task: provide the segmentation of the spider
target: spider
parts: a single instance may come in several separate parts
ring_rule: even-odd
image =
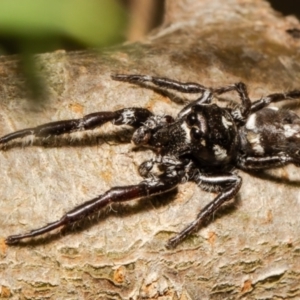
[[[77,131],[91,130],[109,121],[116,125],[129,125],[135,129],[131,139],[135,146],[148,147],[154,151],[156,157],[143,162],[139,167],[139,173],[143,179],[140,183],[134,185],[114,187],[99,196],[73,208],[56,221],[26,233],[8,236],[6,240],[6,244],[15,244],[26,238],[30,238],[44,234],[62,226],[66,226],[85,218],[114,202],[122,202],[165,193],[176,188],[180,184],[190,181],[194,182],[204,190],[217,193],[216,197],[200,211],[195,220],[167,242],[167,248],[175,247],[190,234],[195,231],[209,219],[223,204],[236,196],[242,184],[242,178],[238,175],[236,169],[249,170],[257,170],[277,167],[292,163],[300,167],[300,117],[290,110],[279,109],[272,107],[267,107],[270,103],[290,99],[300,98],[300,90],[296,90],[285,93],[273,93],[254,102],[250,101],[245,84],[241,82],[218,88],[208,88],[200,84],[188,82],[184,83],[170,79],[145,75],[128,75],[118,74],[110,76],[115,80],[161,89],[173,90],[183,93],[197,94],[202,95],[184,107],[175,118],[169,115],[155,115],[147,109],[135,107],[125,108],[114,111],[104,111],[89,114],[80,119],[65,120],[43,124],[34,128],[30,128],[14,132],[0,138],[0,143],[4,146],[14,140],[30,136],[37,138],[67,134]],[[238,105],[224,108],[212,103],[213,98],[231,91],[236,92],[242,102]]]

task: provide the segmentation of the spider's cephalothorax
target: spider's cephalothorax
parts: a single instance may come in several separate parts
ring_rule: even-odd
[[[254,102],[250,102],[245,84],[239,83],[219,88],[207,88],[197,83],[183,83],[165,78],[154,77],[141,75],[113,75],[114,80],[129,82],[134,84],[151,85],[163,89],[171,89],[184,93],[201,94],[201,97],[190,103],[181,110],[176,118],[166,115],[155,115],[147,109],[134,107],[121,109],[116,111],[99,112],[86,115],[82,119],[66,120],[44,124],[37,127],[21,130],[7,135],[0,138],[0,143],[4,146],[16,139],[31,135],[38,138],[67,134],[77,131],[90,130],[100,126],[109,121],[116,125],[128,125],[135,128],[132,138],[133,143],[137,146],[149,147],[155,152],[156,156],[140,165],[139,172],[144,179],[139,184],[112,188],[103,194],[76,207],[68,212],[59,220],[24,234],[10,236],[6,239],[7,244],[14,244],[25,238],[37,236],[62,226],[66,226],[90,215],[113,202],[121,202],[164,193],[177,187],[178,184],[188,181],[196,182],[200,187],[206,190],[218,192],[216,198],[202,209],[194,221],[168,242],[168,247],[174,247],[202,224],[225,202],[231,199],[236,195],[240,188],[242,180],[235,172],[235,168],[247,170],[263,169],[281,166],[290,163],[300,166],[300,118],[290,110],[280,110],[276,108],[266,108],[270,103],[290,99],[300,98],[300,91],[296,90],[286,93],[272,94]],[[241,104],[234,107],[223,108],[211,103],[213,97],[231,91],[236,91],[240,98]]]
[[[174,121],[170,116],[163,117],[169,119],[169,123],[159,118],[160,122],[152,129],[147,122],[136,131],[133,136],[133,142],[137,145],[149,146],[155,149],[160,155],[170,155],[179,158],[186,154],[191,154],[203,166],[221,165],[228,164],[235,157],[238,144],[238,134],[234,119],[227,110],[221,108],[214,104],[210,105],[200,104],[190,108],[184,115]],[[151,121],[157,119],[157,117],[151,117]]]

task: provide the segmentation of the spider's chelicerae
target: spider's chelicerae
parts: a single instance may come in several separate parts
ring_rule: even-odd
[[[0,144],[5,145],[13,140],[31,135],[37,138],[66,134],[76,131],[90,130],[100,126],[109,121],[116,125],[131,125],[135,130],[132,137],[132,142],[137,146],[150,147],[156,154],[155,158],[142,163],[139,168],[139,172],[143,179],[140,183],[128,186],[114,187],[101,195],[74,208],[68,212],[59,220],[23,234],[9,236],[6,240],[6,244],[14,244],[25,238],[29,238],[49,232],[59,227],[71,224],[90,215],[113,202],[121,202],[161,194],[176,188],[180,184],[191,180],[205,190],[217,192],[217,196],[199,212],[195,220],[179,233],[168,241],[168,247],[174,247],[188,235],[207,221],[222,204],[231,199],[238,193],[242,183],[241,177],[237,175],[235,169],[252,170],[264,169],[282,166],[291,163],[300,166],[300,119],[293,111],[268,107],[269,103],[290,99],[300,98],[300,91],[296,90],[285,93],[279,93],[271,94],[254,102],[250,101],[245,84],[242,82],[218,88],[208,88],[196,83],[183,83],[165,78],[161,78],[141,75],[112,75],[114,80],[146,85],[163,89],[171,89],[184,93],[200,93],[201,97],[191,102],[182,109],[175,118],[168,115],[156,115],[144,108],[131,107],[113,111],[98,112],[87,115],[80,119],[66,120],[44,124],[37,127],[17,131],[0,138]],[[231,107],[223,108],[211,103],[213,97],[226,93],[234,90],[239,96],[241,104]]]

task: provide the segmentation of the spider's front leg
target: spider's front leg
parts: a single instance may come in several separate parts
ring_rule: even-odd
[[[134,108],[126,108],[115,111],[107,111],[92,113],[85,116],[79,119],[75,119],[65,120],[47,123],[36,127],[20,130],[4,136],[0,138],[0,144],[5,144],[13,140],[31,135],[35,137],[42,137],[55,136],[73,132],[77,131],[81,131],[94,129],[101,126],[105,123],[109,121],[116,125],[128,125],[132,126],[136,128],[140,126],[150,117],[154,115],[148,109],[140,108]]]
[[[184,93],[201,93],[205,92],[209,89],[203,86],[203,85],[191,82],[188,82],[184,83],[166,78],[162,77],[156,77],[148,75],[140,75],[136,74],[132,75],[120,74],[114,74],[116,75],[111,75],[112,79],[119,81],[122,81],[131,83],[136,84],[140,84],[146,82],[152,83],[155,86],[162,88],[175,90]]]
[[[109,204],[115,202],[123,202],[139,198],[142,198],[164,193],[173,189],[180,183],[182,177],[178,176],[170,177],[166,175],[162,175],[159,177],[142,181],[140,184],[120,187],[114,187],[103,194],[76,207],[65,214],[60,220],[50,223],[43,227],[29,231],[31,232],[15,235],[7,237],[6,242],[9,245],[17,243],[26,238],[30,238],[44,234],[62,226],[66,226],[78,221],[98,211]]]
[[[238,192],[242,184],[242,180],[239,176],[232,174],[220,176],[208,176],[199,174],[195,177],[194,181],[200,185],[210,185],[217,190],[221,190],[220,194],[211,202],[202,209],[195,220],[190,224],[182,231],[174,237],[169,240],[167,246],[169,248],[174,248],[189,235],[193,232],[198,229],[199,226],[204,224],[217,210],[221,206],[227,201],[231,200]]]
[[[137,75],[139,74],[133,75],[117,74],[111,76],[113,80],[128,82],[133,84],[150,83],[157,87],[165,89],[169,89],[177,91],[182,93],[197,94],[202,93],[201,97],[200,97],[193,101],[182,109],[178,115],[178,119],[189,113],[193,106],[203,104],[207,104],[211,103],[213,96],[212,89],[196,83],[190,82],[185,82],[185,83],[170,79],[162,77],[155,77],[147,75]]]

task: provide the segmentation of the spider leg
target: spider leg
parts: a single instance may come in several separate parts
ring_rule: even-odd
[[[199,226],[204,224],[208,219],[211,216],[217,211],[217,209],[227,201],[233,198],[238,192],[240,188],[242,183],[242,179],[238,176],[233,174],[220,176],[208,176],[200,174],[194,179],[201,187],[202,184],[207,185],[205,184],[213,185],[221,189],[221,193],[211,202],[202,209],[195,220],[187,226],[187,227],[174,237],[169,240],[167,246],[169,248],[174,248],[190,234],[196,230]]]
[[[166,78],[160,77],[155,77],[147,75],[131,75],[119,74],[115,74],[110,77],[114,80],[127,82],[131,83],[136,84],[147,82],[149,82],[153,84],[158,87],[163,88],[175,90],[184,93],[202,93],[208,90],[208,88],[207,88],[202,85],[195,83],[190,82],[184,83]]]
[[[274,103],[279,102],[285,100],[291,100],[300,98],[300,90],[294,90],[287,93],[277,93],[271,94],[263,98],[252,103],[251,109],[251,113],[253,113],[267,106],[271,103]]]
[[[27,233],[9,236],[7,237],[6,242],[8,244],[14,244],[25,238],[30,238],[44,234],[62,226],[67,226],[96,212],[111,203],[116,202],[123,202],[139,198],[147,197],[166,192],[175,188],[180,183],[181,177],[179,176],[170,177],[163,175],[158,178],[152,178],[148,180],[145,180],[136,185],[117,187],[112,188],[103,194],[95,198],[85,202],[66,213],[60,220],[50,223],[45,226],[31,231]]]
[[[183,108],[178,114],[178,118],[182,117],[190,111],[191,107],[201,104],[210,104],[213,96],[212,90],[200,84],[189,82],[184,83],[166,78],[160,77],[155,77],[147,75],[134,75],[116,74],[111,76],[111,78],[118,81],[122,81],[137,84],[148,82],[152,83],[155,86],[162,88],[175,90],[184,93],[202,93],[201,97],[200,97]]]
[[[183,108],[178,114],[178,118],[182,118],[184,115],[188,114],[193,106],[197,105],[206,104],[210,104],[212,99],[215,94],[220,95],[232,91],[236,91],[238,94],[242,102],[242,104],[231,110],[231,114],[235,119],[244,123],[247,119],[250,114],[251,110],[251,101],[249,98],[246,85],[242,82],[241,82],[223,87],[221,87],[214,89],[206,88],[201,97],[192,102]]]
[[[289,163],[296,163],[294,164],[300,163],[296,161],[291,157],[287,155],[274,155],[276,156],[264,157],[240,157],[237,161],[237,167],[243,170],[255,170],[273,168],[283,166]]]
[[[196,105],[206,104],[210,104],[213,97],[213,94],[211,90],[209,89],[207,89],[199,98],[194,101],[193,101],[184,107],[178,114],[177,118],[182,118],[182,117],[190,112],[192,107],[193,107]]]
[[[10,141],[18,138],[22,138],[27,136],[32,135],[36,137],[40,137],[55,136],[76,131],[90,130],[101,126],[105,123],[109,121],[116,125],[130,125],[134,127],[138,127],[144,122],[151,116],[153,115],[149,110],[141,108],[127,108],[114,111],[107,111],[92,113],[85,116],[79,119],[75,119],[65,120],[47,123],[36,127],[20,130],[4,136],[0,138],[0,144],[4,144]]]
[[[249,98],[246,85],[242,82],[241,82],[230,85],[223,87],[217,88],[213,90],[213,93],[219,95],[232,91],[236,91],[238,94],[242,102],[242,105],[240,105],[233,109],[231,113],[235,119],[236,119],[243,122],[247,119],[251,112],[251,101]]]

